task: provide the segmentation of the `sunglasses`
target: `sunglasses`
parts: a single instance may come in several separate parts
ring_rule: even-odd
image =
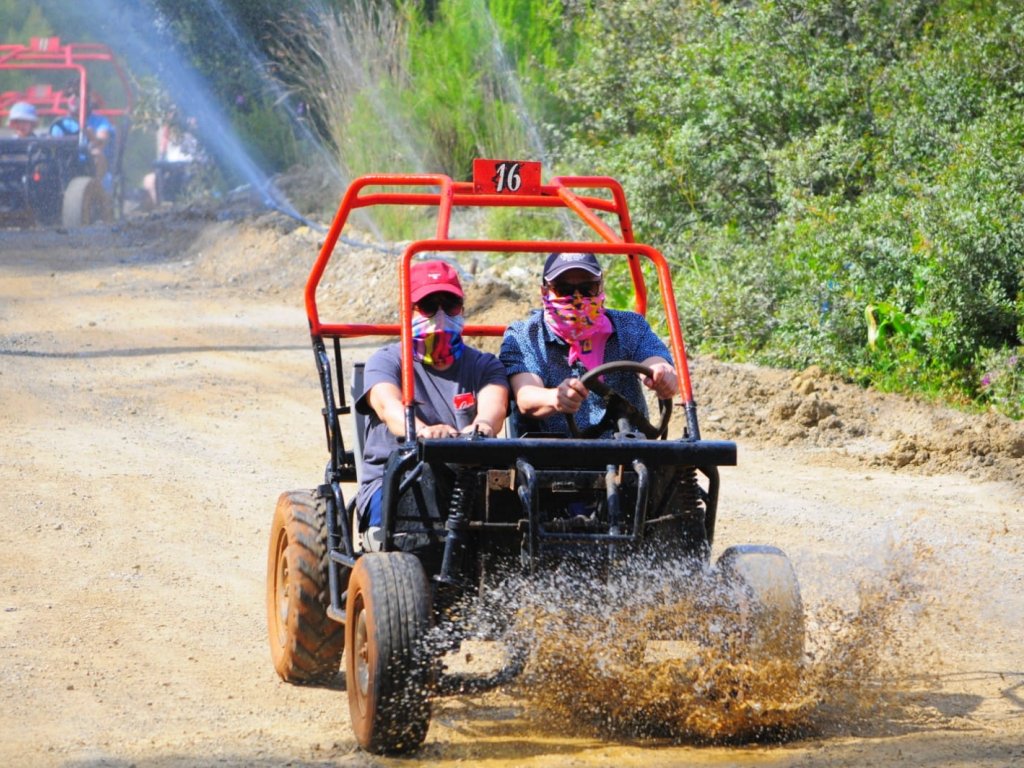
[[[548,283],[549,288],[559,297],[568,297],[578,293],[584,297],[596,297],[601,292],[602,282],[601,280],[588,281],[575,283],[564,281],[557,281]]]
[[[414,305],[419,312],[425,316],[434,316],[440,307],[448,316],[456,316],[462,313],[463,309],[463,299],[449,293],[434,293],[426,296],[422,298]]]

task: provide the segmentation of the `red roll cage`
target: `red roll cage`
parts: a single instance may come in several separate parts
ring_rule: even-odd
[[[312,337],[337,339],[377,335],[401,336],[403,404],[408,412],[415,400],[413,369],[409,267],[413,258],[420,253],[488,251],[514,253],[586,252],[626,257],[633,285],[635,311],[646,316],[648,294],[639,257],[648,259],[656,270],[669,333],[670,347],[680,381],[681,394],[691,428],[691,437],[698,438],[691,383],[668,263],[657,249],[634,241],[629,212],[621,184],[607,176],[568,176],[551,178],[546,186],[540,183],[540,164],[500,160],[478,160],[474,162],[474,182],[457,182],[442,174],[376,174],[359,177],[350,184],[342,200],[305,286],[305,301]],[[435,237],[413,241],[405,247],[398,262],[399,324],[354,324],[321,321],[317,303],[317,288],[352,211],[379,205],[432,206],[438,208]],[[459,207],[565,208],[573,212],[601,238],[594,241],[455,239],[449,237],[452,211]],[[506,326],[466,324],[464,336],[502,336]],[[612,214],[618,224],[617,230],[608,225],[597,213]],[[577,190],[604,190],[608,195],[579,194]],[[530,180],[514,184],[504,183],[509,178]],[[402,188],[389,191],[370,191],[375,187]]]
[[[59,37],[40,38],[34,36],[28,45],[16,44],[0,44],[0,70],[18,70],[37,71],[48,76],[64,71],[77,79],[78,93],[86,95],[78,103],[78,125],[85,125],[87,102],[92,87],[90,80],[95,78],[100,68],[107,69],[115,75],[122,88],[123,104],[98,103],[92,110],[95,114],[122,119],[130,115],[133,102],[133,93],[129,80],[109,47],[98,43],[62,43]],[[0,116],[6,117],[14,103],[24,101],[34,104],[40,116],[56,117],[68,114],[68,95],[62,86],[55,87],[52,81],[30,85],[23,90],[9,90],[0,92]]]

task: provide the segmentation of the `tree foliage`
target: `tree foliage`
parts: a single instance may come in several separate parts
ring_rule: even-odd
[[[980,354],[1021,346],[1024,245],[1024,102],[1024,14],[1019,3],[922,0],[793,0],[740,3],[680,3],[667,0],[596,0],[576,10],[588,42],[555,86],[563,106],[561,157],[588,171],[612,172],[627,184],[639,236],[662,245],[678,265],[677,289],[690,340],[717,354],[789,365],[821,364],[859,380],[891,387],[981,395]]]
[[[43,11],[36,3],[26,2],[26,0],[0,0],[0,39],[8,43],[27,43],[31,37],[46,37],[52,35],[53,31]]]

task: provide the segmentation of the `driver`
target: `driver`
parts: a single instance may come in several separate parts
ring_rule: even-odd
[[[479,351],[465,344],[461,334],[464,326],[463,293],[458,275],[453,267],[441,260],[414,263],[410,269],[410,297],[413,304],[412,329],[416,402],[415,413],[416,437],[445,438],[476,432],[488,436],[496,436],[502,428],[508,407],[508,382],[504,368],[494,355]],[[356,500],[365,549],[379,550],[384,471],[387,460],[398,446],[398,438],[405,435],[405,410],[402,400],[400,343],[393,343],[376,351],[365,364],[363,393],[354,406],[367,417],[360,486]]]
[[[592,253],[552,253],[545,262],[541,294],[543,309],[533,311],[528,318],[511,324],[505,332],[500,351],[500,358],[508,373],[513,395],[519,410],[524,416],[538,420],[544,432],[569,434],[565,414],[574,414],[580,432],[602,421],[604,409],[597,397],[591,398],[579,378],[587,371],[606,362],[621,361],[638,362],[651,369],[652,376],[642,378],[643,385],[655,392],[660,399],[669,399],[677,392],[678,383],[670,352],[643,317],[635,312],[605,309],[602,269]],[[604,382],[646,415],[647,409],[639,375],[629,370],[606,374]]]
[[[109,169],[113,161],[116,129],[110,120],[96,111],[101,101],[94,95],[90,95],[86,103],[85,134],[88,141],[89,152],[93,159],[96,178],[100,179],[108,193],[112,187],[112,176]],[[79,115],[78,84],[74,82],[64,90],[68,114],[54,122],[50,128],[50,135],[59,137],[77,135],[81,129],[78,120]]]

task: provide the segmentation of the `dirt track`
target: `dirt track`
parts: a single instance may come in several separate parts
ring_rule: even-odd
[[[277,681],[265,642],[263,588],[268,528],[277,494],[318,483],[325,460],[319,396],[301,301],[301,280],[315,252],[316,235],[290,226],[156,219],[114,232],[0,232],[0,548],[3,578],[0,620],[0,765],[454,765],[813,765],[1004,766],[1024,764],[1024,506],[1021,481],[1024,446],[1020,425],[960,415],[845,388],[811,373],[802,377],[697,361],[694,376],[707,437],[739,440],[740,466],[725,470],[716,549],[742,542],[778,544],[791,555],[812,613],[825,604],[857,612],[857,581],[893,578],[892,561],[911,557],[920,592],[899,623],[903,675],[890,683],[902,702],[898,716],[888,709],[781,745],[706,747],[579,736],[569,722],[538,730],[522,698],[502,693],[440,701],[425,748],[412,760],[373,759],[357,750],[349,733],[343,678],[330,687],[292,687]],[[351,300],[370,291],[356,268]],[[810,627],[826,645],[830,627]]]

